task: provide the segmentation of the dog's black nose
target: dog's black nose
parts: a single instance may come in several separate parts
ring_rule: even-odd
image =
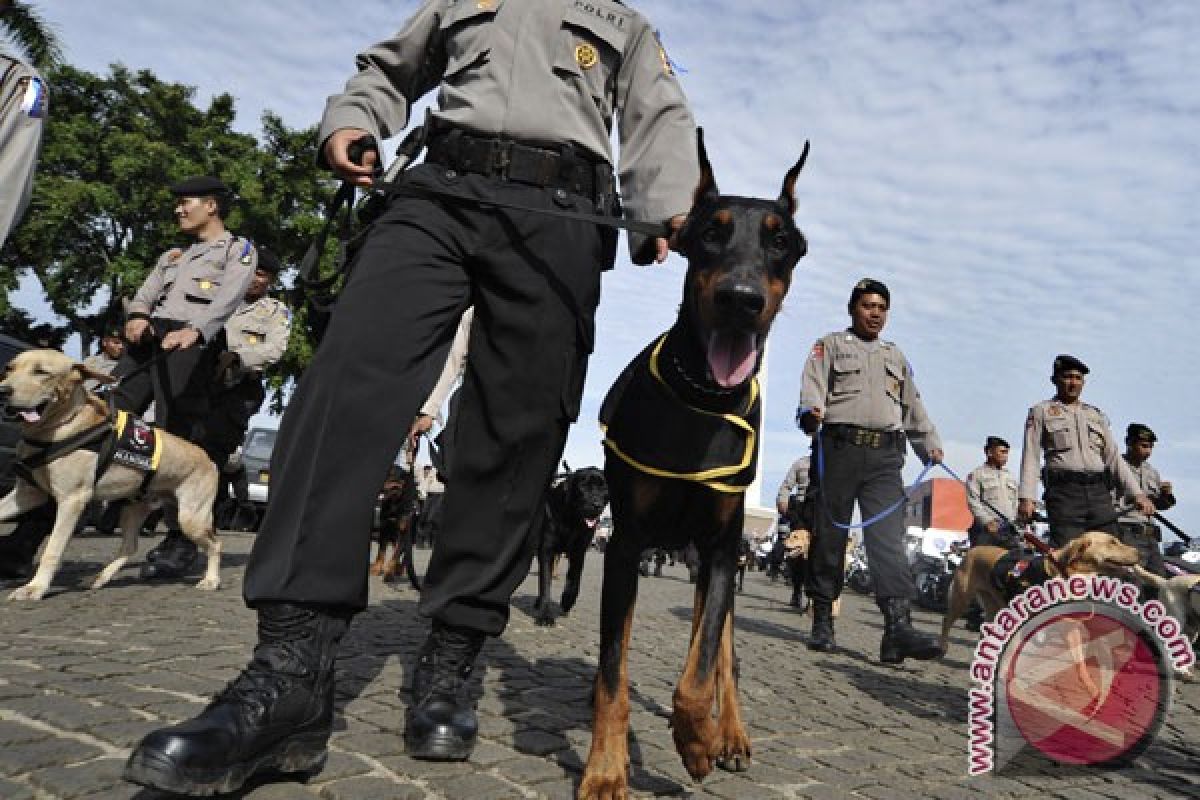
[[[740,282],[729,282],[719,285],[716,289],[714,295],[714,301],[718,309],[728,312],[757,316],[762,312],[766,304],[766,298],[762,290],[751,284]]]

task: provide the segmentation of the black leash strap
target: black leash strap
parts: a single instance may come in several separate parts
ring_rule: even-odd
[[[1175,534],[1187,545],[1192,545],[1193,539],[1177,526],[1158,512],[1154,512],[1153,517],[1162,523]]]

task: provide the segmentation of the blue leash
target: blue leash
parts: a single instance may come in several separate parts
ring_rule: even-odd
[[[824,467],[823,426],[819,426],[814,436],[816,453],[818,479],[820,499],[819,503],[829,522],[835,527],[845,530],[863,529],[880,521],[895,512],[905,504],[910,498],[909,492],[903,489],[901,498],[891,505],[868,519],[857,524],[849,523],[841,523],[833,519],[832,514],[826,502],[824,483]],[[924,468],[912,486],[919,485],[935,466],[940,466],[950,475],[961,483],[961,479],[943,463],[929,462]]]

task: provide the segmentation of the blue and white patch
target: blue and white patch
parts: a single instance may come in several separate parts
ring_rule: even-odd
[[[25,114],[31,118],[44,118],[48,111],[48,95],[45,83],[39,77],[31,76],[27,80],[20,107],[20,113]]]

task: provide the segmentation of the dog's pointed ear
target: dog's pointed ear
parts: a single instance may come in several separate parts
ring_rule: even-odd
[[[117,383],[118,379],[109,374],[93,369],[82,363],[78,362],[72,365],[72,369],[80,374],[82,380],[94,380],[104,384],[112,384]]]
[[[796,180],[806,161],[810,150],[810,142],[806,140],[802,153],[798,160],[786,173],[780,195],[777,202],[790,216],[794,215],[797,205],[795,194],[795,186]]]
[[[720,195],[705,148],[703,131],[702,127],[697,127],[697,154],[701,173],[693,198],[693,205],[698,206],[707,200],[714,200]]]

